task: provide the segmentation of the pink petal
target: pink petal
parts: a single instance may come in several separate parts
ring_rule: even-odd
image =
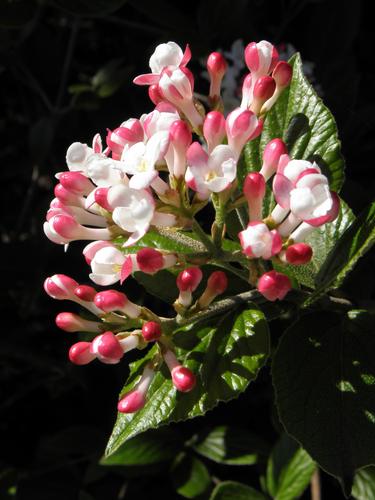
[[[137,85],[149,85],[156,84],[159,82],[160,76],[155,74],[149,73],[151,74],[143,74],[138,76],[134,78],[133,83]]]
[[[190,60],[192,56],[191,51],[189,45],[190,44],[187,44],[184,52],[183,57],[180,63],[180,66],[186,66]]]
[[[290,193],[293,188],[292,182],[282,174],[276,174],[273,181],[273,191],[275,198],[277,202],[282,208],[286,209],[290,209]]]
[[[132,260],[131,256],[127,256],[129,257],[126,257],[125,261],[121,268],[120,277],[120,284],[121,284],[131,275],[133,268]]]
[[[197,142],[193,142],[187,151],[187,158],[188,164],[194,166],[198,167],[202,167],[206,165],[208,160],[208,155],[204,150],[202,146]]]

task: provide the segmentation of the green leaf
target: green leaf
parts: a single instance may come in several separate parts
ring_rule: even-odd
[[[299,497],[306,488],[315,469],[315,465],[313,461],[306,451],[299,447],[299,445],[286,434],[283,434],[273,450],[268,462],[266,478],[266,487],[271,496],[276,500],[293,500]]]
[[[303,74],[302,62],[299,54],[295,54],[289,61],[293,68],[293,76],[289,88],[285,90],[266,117],[261,137],[247,144],[244,151],[244,163],[245,169],[240,167],[239,175],[243,178],[248,171],[260,170],[263,152],[267,143],[274,138],[281,138],[286,142],[291,158],[313,160],[317,162],[329,179],[331,188],[336,191],[340,190],[344,180],[344,162],[340,149],[340,143],[337,133],[337,127],[333,116],[316,93],[312,86]],[[268,199],[268,209],[271,203]]]
[[[321,268],[316,278],[316,286],[320,292],[339,287],[344,280],[346,275],[351,271],[357,262],[372,246],[375,242],[375,201],[356,219],[337,242]]]
[[[356,469],[375,463],[375,363],[373,354],[375,350],[374,315],[362,310],[352,310],[343,315],[332,312],[322,312],[305,315],[290,327],[283,336],[274,356],[272,373],[280,419],[288,433],[300,442],[303,447],[324,470],[340,479],[346,493],[350,495],[352,480]]]
[[[216,486],[211,495],[209,500],[265,500],[268,498],[260,492],[251,487],[241,483],[232,481],[225,481]]]
[[[275,269],[282,272],[286,272],[296,279],[301,284],[311,288],[315,288],[315,279],[327,257],[334,247],[336,243],[355,219],[354,215],[345,202],[341,201],[340,211],[338,217],[331,223],[315,229],[305,241],[313,247],[313,258],[309,264],[298,266],[291,266],[274,263]]]
[[[351,493],[353,497],[357,500],[375,500],[375,466],[360,469],[355,476],[353,488]]]
[[[209,489],[211,482],[211,477],[205,465],[197,458],[183,453],[177,457],[176,461],[171,471],[172,479],[177,492],[182,496],[186,498],[194,498],[205,493]]]
[[[204,245],[186,233],[174,230],[159,229],[158,231],[152,229],[134,245],[120,249],[125,253],[133,253],[142,248],[149,247],[171,252],[176,252],[184,254],[195,252],[202,252],[206,251]],[[121,245],[125,242],[127,238],[120,236],[113,241],[117,245]]]
[[[199,433],[194,439],[192,443],[194,450],[203,456],[216,462],[231,465],[250,465],[258,462],[259,456],[265,456],[268,451],[268,446],[261,438],[246,429],[241,429],[236,427],[220,426],[208,431]]]
[[[187,394],[177,393],[172,384],[169,373],[165,366],[155,376],[148,393],[148,401],[144,407],[136,413],[127,415],[119,414],[107,447],[106,456],[111,455],[127,440],[151,428],[156,428],[174,421],[179,421],[201,415],[218,404],[219,401],[227,401],[236,397],[245,390],[251,380],[255,379],[259,370],[264,364],[269,354],[269,336],[268,327],[263,314],[255,305],[240,313],[232,311],[219,320],[211,320],[205,325],[191,325],[178,329],[172,338],[177,348],[177,355],[181,363],[189,367],[197,376],[197,386]],[[131,365],[131,374],[121,394],[128,392],[138,380],[146,362],[155,352],[155,346],[145,358]]]
[[[108,457],[104,457],[100,463],[103,465],[121,465],[125,466],[144,465],[149,465],[170,460],[176,456],[183,446],[183,442],[179,434],[169,427],[169,429],[163,428],[156,430],[152,429],[141,435],[136,436],[128,441],[113,454]]]

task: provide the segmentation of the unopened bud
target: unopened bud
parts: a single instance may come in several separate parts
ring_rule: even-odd
[[[291,288],[291,283],[288,277],[284,274],[274,271],[264,273],[259,279],[257,287],[259,291],[266,299],[270,301],[281,300],[285,297]]]
[[[286,260],[289,264],[296,265],[300,265],[307,264],[311,260],[313,253],[311,246],[305,243],[297,243],[290,245],[287,249],[285,253]]]
[[[205,120],[203,126],[203,133],[205,138],[208,145],[208,152],[210,153],[217,145],[221,144],[225,136],[225,119],[222,113],[215,111],[211,111],[206,115]]]
[[[258,78],[254,85],[253,94],[253,99],[250,108],[255,114],[259,114],[262,106],[266,101],[272,97],[276,88],[276,84],[273,78],[269,76],[263,76]]]
[[[222,271],[214,271],[209,277],[207,282],[207,286],[201,297],[199,298],[198,303],[202,309],[208,306],[217,296],[222,294],[226,289],[228,285],[228,280],[226,274]]]
[[[72,333],[77,332],[100,332],[100,323],[94,321],[90,321],[83,318],[76,314],[68,312],[62,312],[57,315],[55,321],[57,326],[64,331]]]
[[[69,358],[71,362],[77,365],[85,365],[89,363],[97,357],[90,350],[91,346],[91,342],[78,342],[71,346],[69,353]]]
[[[101,310],[107,313],[116,311],[120,311],[124,313],[131,318],[136,318],[140,315],[141,309],[139,306],[130,301],[124,293],[113,290],[107,290],[102,292],[97,293],[94,299],[95,305]]]
[[[217,52],[214,52],[209,55],[207,62],[207,69],[211,80],[210,85],[209,97],[214,98],[220,96],[220,91],[221,83],[227,68],[227,63],[225,59],[221,53]]]
[[[262,217],[262,205],[265,194],[266,189],[266,185],[265,180],[262,174],[258,172],[252,172],[247,175],[244,182],[243,188],[243,192],[248,204],[249,216],[249,220],[252,221],[260,220]]]
[[[285,143],[281,139],[277,138],[267,143],[263,153],[263,164],[260,172],[264,177],[266,181],[275,173],[278,167],[281,156],[287,154],[287,149]]]
[[[152,321],[148,321],[143,325],[142,330],[142,335],[145,341],[148,342],[155,341],[159,339],[161,337],[162,333],[161,326],[159,323]]]

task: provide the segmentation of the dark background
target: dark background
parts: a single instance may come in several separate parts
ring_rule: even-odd
[[[95,363],[85,368],[75,367],[68,363],[66,353],[75,335],[58,331],[54,324],[56,312],[75,309],[48,298],[42,290],[43,279],[55,273],[66,273],[83,283],[88,283],[88,269],[80,253],[82,244],[72,244],[67,255],[44,237],[41,227],[52,193],[55,172],[65,170],[64,159],[67,146],[74,141],[89,142],[97,131],[105,137],[105,127],[114,128],[129,117],[136,117],[153,109],[145,89],[131,85],[132,77],[148,71],[148,59],[157,43],[174,40],[183,47],[188,41],[194,54],[191,69],[201,71],[198,61],[219,48],[228,50],[235,39],[242,39],[245,43],[266,39],[276,44],[292,43],[304,59],[314,63],[314,81],[318,84],[324,100],[336,117],[347,167],[347,181],[341,194],[357,215],[373,197],[374,141],[374,33],[369,1],[285,0],[208,0],[193,2],[134,0],[107,0],[5,1],[0,1],[0,110],[1,241],[0,426],[0,498],[14,498],[17,484],[17,498],[47,500],[136,498],[146,494],[162,492],[165,498],[176,498],[167,465],[152,476],[153,470],[140,471],[97,466],[114,421],[117,397],[127,374],[127,362],[113,367]],[[221,405],[204,418],[174,426],[186,439],[201,427],[217,424],[239,425],[255,430],[271,443],[276,438],[278,425],[272,406],[272,391],[266,369],[249,391],[228,405]],[[369,299],[373,289],[373,257],[363,259],[345,289],[354,298]],[[247,467],[217,469],[211,464],[211,472],[221,478],[241,480],[257,487],[256,471]],[[324,475],[323,484],[328,498],[342,498],[335,481]],[[141,300],[145,292],[131,282],[126,292],[134,299]],[[197,77],[196,90],[207,91],[207,81]]]

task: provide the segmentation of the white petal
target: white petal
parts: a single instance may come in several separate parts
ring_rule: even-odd
[[[119,273],[113,274],[104,274],[104,275],[92,273],[90,274],[89,275],[90,279],[95,283],[102,286],[108,286],[113,284],[117,282],[120,278]]]
[[[158,175],[158,171],[156,170],[152,170],[147,172],[138,173],[135,175],[133,175],[129,182],[129,186],[130,188],[138,190],[143,189],[149,187],[151,183],[155,180]]]

